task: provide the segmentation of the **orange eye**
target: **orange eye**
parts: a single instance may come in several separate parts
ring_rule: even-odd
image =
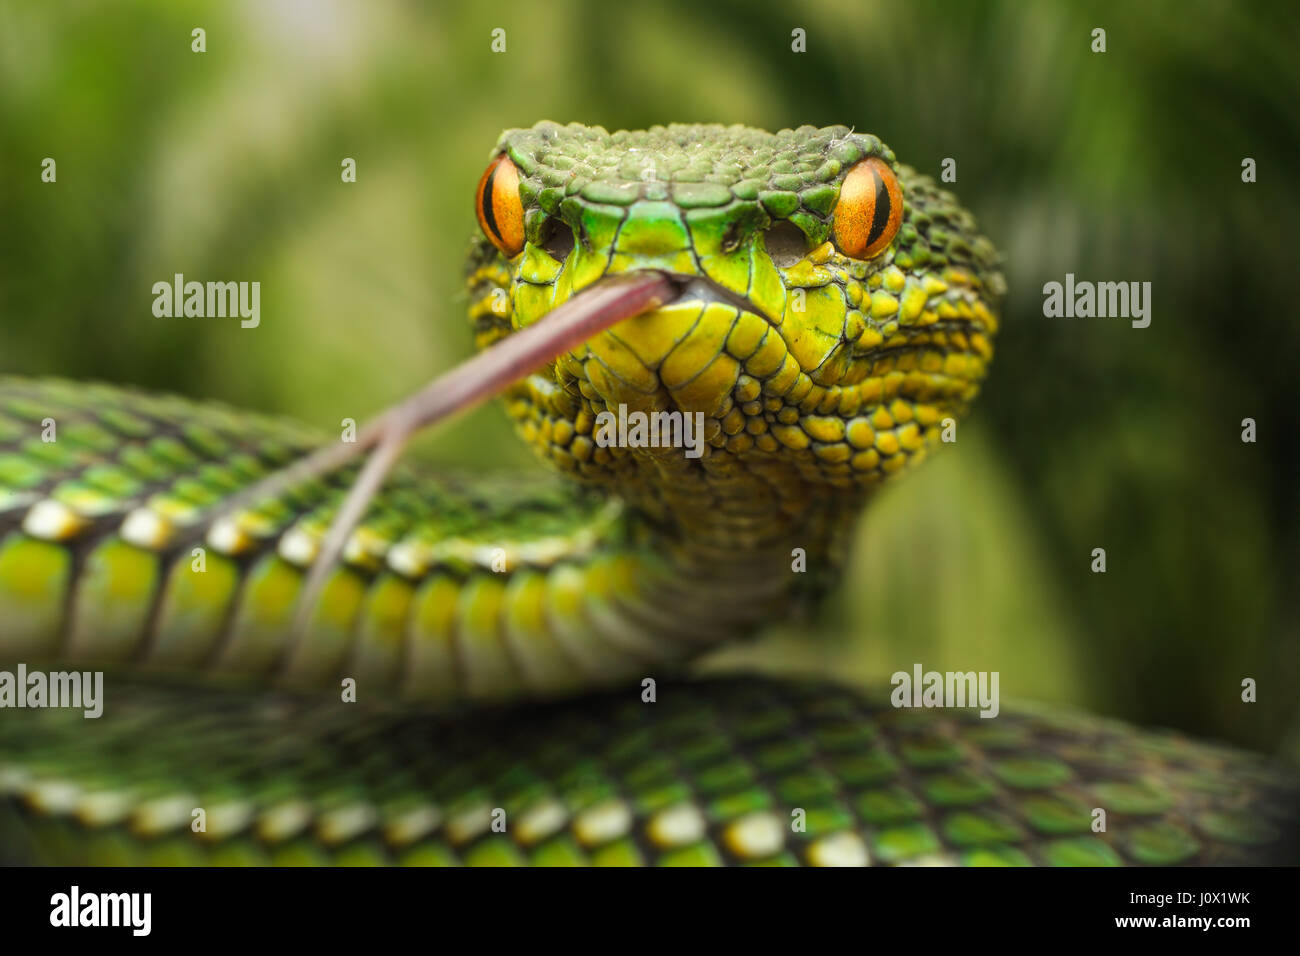
[[[844,180],[834,212],[834,230],[835,244],[844,255],[859,260],[869,259],[884,250],[898,233],[902,221],[903,199],[897,178],[887,163],[875,156],[854,165]]]
[[[523,208],[519,193],[519,176],[516,165],[503,153],[491,162],[478,184],[476,198],[476,212],[480,226],[487,237],[506,257],[512,258],[522,250],[524,242]]]

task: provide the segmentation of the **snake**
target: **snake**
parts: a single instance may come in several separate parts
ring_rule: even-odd
[[[1297,775],[1262,755],[1090,714],[1019,704],[988,719],[970,707],[901,706],[891,691],[799,675],[699,674],[692,660],[815,605],[840,579],[854,528],[867,501],[949,441],[989,369],[1007,287],[1000,254],[952,192],[900,161],[878,137],[842,126],[764,131],[741,126],[675,124],[631,132],[545,122],[501,134],[472,198],[478,224],[464,269],[470,327],[480,355],[527,332],[591,291],[632,276],[665,276],[674,290],[509,381],[500,398],[517,432],[547,466],[543,473],[480,475],[399,462],[366,506],[315,590],[305,584],[360,467],[356,460],[292,480],[255,501],[240,496],[339,437],[294,421],[113,384],[0,377],[0,667],[0,835],[4,862],[111,865],[1131,865],[1295,862]],[[98,715],[31,696],[36,671],[55,681],[104,675]]]

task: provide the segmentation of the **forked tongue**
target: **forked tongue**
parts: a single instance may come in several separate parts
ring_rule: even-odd
[[[510,335],[440,376],[421,390],[381,413],[358,432],[355,443],[336,443],[320,449],[236,495],[208,517],[217,519],[237,508],[276,496],[293,486],[331,472],[367,450],[374,449],[340,507],[323,540],[301,589],[286,654],[287,661],[303,631],[327,574],[341,552],[349,535],[414,433],[456,413],[471,409],[570,349],[627,318],[649,311],[677,297],[675,283],[659,272],[641,272],[606,278],[587,288],[533,324]]]

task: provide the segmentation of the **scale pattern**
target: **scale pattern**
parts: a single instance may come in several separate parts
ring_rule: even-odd
[[[804,127],[772,133],[741,126],[706,126],[681,124],[610,133],[601,128],[543,122],[528,130],[507,131],[498,144],[521,169],[520,193],[528,213],[524,224],[536,234],[546,215],[559,215],[580,226],[582,212],[605,207],[627,207],[641,200],[669,203],[676,211],[728,208],[729,223],[751,220],[763,210],[770,218],[792,220],[817,243],[826,240],[842,174],[863,158],[878,156],[893,164],[895,155],[875,137],[840,126],[823,128]]]
[[[1088,717],[1008,711],[989,721],[969,712],[893,709],[888,702],[824,684],[752,678],[660,685],[651,704],[635,690],[576,703],[452,716],[360,709],[362,705],[266,697],[251,707],[247,695],[147,687],[124,689],[98,721],[67,710],[28,712],[22,721],[0,720],[0,823],[39,845],[44,859],[114,864],[238,864],[629,865],[798,864],[1043,865],[1294,863],[1300,784],[1249,755]],[[0,840],[12,863],[31,850],[23,839]],[[1106,808],[1106,832],[1092,832],[1093,807]],[[205,810],[204,833],[191,829],[197,808]]]

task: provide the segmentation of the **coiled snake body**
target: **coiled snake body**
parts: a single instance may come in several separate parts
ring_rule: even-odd
[[[503,134],[475,200],[481,228],[467,270],[476,343],[489,347],[611,276],[651,271],[673,277],[680,295],[597,335],[509,387],[504,401],[521,434],[564,478],[553,483],[469,480],[398,470],[371,504],[323,586],[300,608],[304,576],[357,469],[350,465],[209,521],[211,510],[324,441],[305,428],[228,409],[99,385],[0,378],[0,666],[108,672],[100,719],[66,708],[0,709],[0,857],[12,861],[119,863],[867,863],[1072,864],[1260,862],[1288,858],[1295,779],[1246,754],[1086,717],[1006,711],[990,721],[963,710],[898,710],[880,696],[811,681],[675,679],[699,651],[749,633],[833,583],[848,529],[875,486],[917,464],[974,396],[989,360],[1003,286],[995,251],[951,194],[902,165],[877,138],[839,127],[767,133],[742,127],[674,126],[631,133],[545,123]],[[702,415],[704,447],[607,441],[602,412]],[[294,613],[305,614],[302,640],[292,640]]]

